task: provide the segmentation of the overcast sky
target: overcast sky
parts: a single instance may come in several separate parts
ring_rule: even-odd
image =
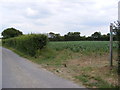
[[[85,35],[88,36],[95,32],[95,31],[99,31],[103,34],[105,34],[109,32],[109,24],[114,21],[117,21],[118,17],[118,1],[120,0],[0,0],[0,21],[1,25],[0,32],[1,32],[5,29],[11,27],[13,27],[21,31],[25,34],[31,33],[46,33],[50,32],[59,33],[62,35],[66,34],[68,32],[77,32],[75,31],[81,32],[81,35]]]

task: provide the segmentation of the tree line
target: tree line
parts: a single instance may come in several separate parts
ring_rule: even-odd
[[[80,32],[69,32],[66,34],[62,36],[62,35],[51,32],[47,34],[49,41],[109,41],[110,37],[110,36],[109,32],[108,34],[103,34],[102,36],[101,32],[95,32],[90,36],[86,36],[88,37],[84,36],[83,35],[82,37]],[[21,31],[14,28],[9,28],[5,29],[2,33],[2,35],[4,39],[18,36],[23,35],[23,33]],[[116,42],[117,38],[115,34],[113,36],[113,40],[115,40]]]
[[[49,40],[52,41],[109,41],[110,37],[110,36],[109,32],[108,34],[103,34],[102,36],[101,32],[94,32],[91,36],[85,37],[87,36],[83,36],[79,35],[82,33],[78,32],[69,32],[66,34],[62,36],[60,34],[56,34],[52,32],[51,31],[48,35]],[[116,42],[117,38],[115,34],[113,36],[113,40],[115,40]]]

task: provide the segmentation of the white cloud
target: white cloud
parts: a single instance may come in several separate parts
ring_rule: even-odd
[[[81,35],[89,35],[95,31],[100,31],[103,33],[108,33],[109,31],[109,23],[116,21],[118,16],[117,11],[118,0],[33,0],[9,0],[10,1],[4,0],[0,0],[0,15],[2,15],[2,28],[0,31],[1,31],[6,28],[10,27],[14,27],[18,29],[23,31],[25,33],[29,33],[33,32],[40,33],[46,33],[50,32],[50,31],[59,33],[64,34],[70,31],[79,31],[83,34]]]
[[[33,16],[38,14],[38,11],[36,10],[30,9],[32,8],[27,8],[27,10],[26,11],[28,16]]]

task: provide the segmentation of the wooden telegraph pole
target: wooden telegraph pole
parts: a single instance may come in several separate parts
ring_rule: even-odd
[[[112,62],[113,56],[113,24],[111,22],[110,27],[110,65],[112,68],[113,64],[113,60]]]

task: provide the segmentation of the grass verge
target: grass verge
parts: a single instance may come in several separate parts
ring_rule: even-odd
[[[35,63],[42,65],[42,67],[43,67],[52,72],[64,78],[66,78],[72,80],[77,83],[81,85],[81,84],[86,87],[91,88],[118,88],[118,81],[117,70],[116,51],[114,54],[114,65],[112,69],[111,67],[110,69],[108,60],[109,54],[107,53],[102,54],[96,53],[98,54],[94,53],[88,54],[86,55],[80,52],[74,52],[68,49],[59,50],[55,50],[50,48],[45,48],[38,52],[39,53],[35,56],[37,57],[32,57],[25,55],[22,53],[12,48],[6,47],[7,48],[13,51],[21,56],[26,58],[30,60]]]

